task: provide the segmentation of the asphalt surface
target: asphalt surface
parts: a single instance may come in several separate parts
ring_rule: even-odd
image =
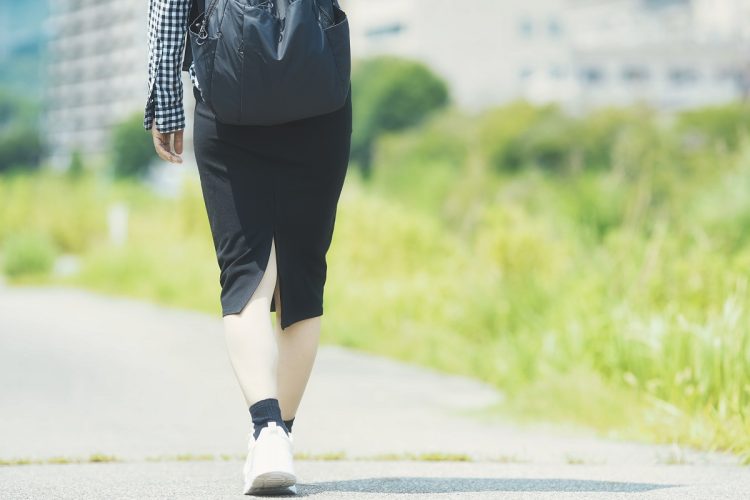
[[[11,464],[0,466],[0,498],[231,498],[240,496],[242,463],[250,420],[227,356],[219,317],[61,287],[0,287],[0,463]],[[520,425],[500,420],[478,421],[467,413],[502,400],[502,394],[486,384],[335,346],[322,345],[294,426],[298,495],[320,498],[750,498],[750,468],[741,466],[737,457],[674,446],[658,446],[604,439],[584,430],[554,426]],[[461,454],[467,461],[410,461],[388,459],[389,455]],[[88,463],[93,454],[116,458],[114,462]],[[18,464],[24,460],[45,462],[40,464]]]
[[[702,500],[745,499],[750,488],[748,474],[727,466],[632,466],[503,464],[484,462],[471,463],[348,461],[300,461],[296,462],[298,496],[320,499],[507,499],[658,499]],[[237,499],[249,497],[242,494],[241,461],[213,462],[182,462],[64,465],[32,465],[0,468],[0,492],[3,498],[24,499],[49,498],[79,500],[106,498],[129,499],[159,498],[204,499]]]

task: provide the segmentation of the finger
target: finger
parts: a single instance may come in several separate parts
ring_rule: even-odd
[[[157,153],[163,160],[175,163],[179,162],[177,157],[170,150],[168,138],[169,134],[159,134],[157,141]]]
[[[162,134],[164,140],[163,144],[165,149],[169,157],[169,161],[176,163],[182,163],[182,158],[178,155],[174,153],[174,149],[173,144],[176,139],[175,133]]]
[[[174,163],[182,163],[182,159],[179,155],[182,151],[182,129],[174,132],[163,134],[164,140],[164,145],[170,157],[170,161]],[[178,143],[178,134],[179,136],[179,151],[177,147]]]
[[[174,135],[174,150],[178,155],[183,153],[183,130],[181,129],[177,131],[176,131]]]
[[[175,163],[182,163],[182,159],[172,152],[171,141],[173,133],[162,133],[158,131],[156,124],[156,119],[154,118],[152,125],[152,135],[155,149],[159,157],[164,160]],[[180,135],[180,142],[182,141],[182,137]],[[182,145],[180,145],[180,149],[182,149]],[[182,130],[179,131],[181,134]]]
[[[156,120],[154,119],[152,123],[151,131],[154,148],[158,156],[165,161],[169,161],[169,153],[164,146],[164,140],[163,135],[158,130],[156,126]]]
[[[155,151],[160,158],[164,160],[168,160],[161,141],[160,134],[156,133],[153,133],[152,136],[154,148]]]
[[[163,140],[161,136],[158,132],[153,132],[153,140],[154,148],[158,156],[163,159],[168,161],[168,153],[165,149],[163,144]]]

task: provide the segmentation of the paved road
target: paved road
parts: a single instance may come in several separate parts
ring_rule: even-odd
[[[85,460],[97,453],[117,457],[114,463],[15,465],[0,467],[0,498],[239,498],[240,471],[250,420],[225,350],[221,321],[218,317],[60,287],[0,287],[0,460],[67,458]],[[295,426],[295,448],[300,479],[299,495],[320,498],[749,498],[750,468],[738,466],[736,457],[681,448],[605,440],[581,430],[542,426],[520,426],[499,420],[480,422],[465,414],[502,400],[501,393],[482,383],[335,346],[322,345]],[[464,453],[471,461],[436,462],[368,460],[385,454],[432,453]],[[343,460],[307,460],[302,455],[340,454]]]
[[[750,486],[747,474],[728,466],[651,466],[633,465],[629,467],[502,464],[486,462],[470,463],[444,463],[353,461],[334,462],[296,461],[296,468],[299,478],[297,496],[317,499],[409,499],[554,499],[701,500],[746,499]],[[127,499],[177,498],[184,499],[243,499],[239,462],[226,462],[168,462],[153,464],[131,463],[119,465],[111,464],[23,466],[0,468],[0,492],[3,498],[54,498],[81,500],[106,498]]]

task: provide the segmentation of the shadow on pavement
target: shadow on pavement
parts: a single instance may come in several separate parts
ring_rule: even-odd
[[[446,478],[424,477],[378,477],[353,480],[320,482],[316,483],[297,483],[297,496],[325,492],[401,493],[420,493],[485,492],[494,491],[503,492],[641,492],[678,486],[670,484],[606,481],[554,478],[537,479],[527,478],[468,478],[464,477]]]

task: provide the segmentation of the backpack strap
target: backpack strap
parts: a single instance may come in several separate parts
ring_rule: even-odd
[[[188,17],[188,29],[199,15],[205,10],[205,0],[191,0],[191,5]],[[186,31],[186,35],[184,51],[182,67],[182,71],[189,71],[189,68],[193,60],[192,55],[192,51],[188,33]]]

